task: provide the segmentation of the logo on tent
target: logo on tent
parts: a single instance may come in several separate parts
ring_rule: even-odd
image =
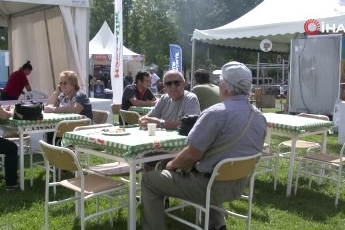
[[[317,20],[313,19],[310,19],[306,21],[304,25],[304,29],[307,35],[316,35],[322,33],[337,33],[342,32],[342,34],[345,30],[344,24],[337,24],[339,25],[334,24],[330,24],[322,22],[321,23]]]
[[[308,36],[309,35],[316,35],[320,33],[321,32],[320,29],[320,24],[317,20],[313,19],[310,19],[306,21],[304,25],[304,29]]]

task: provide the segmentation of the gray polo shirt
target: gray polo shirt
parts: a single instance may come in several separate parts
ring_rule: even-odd
[[[247,96],[243,95],[237,95],[239,96],[234,96],[221,103],[214,105],[203,111],[193,128],[190,132],[187,139],[188,144],[201,151],[205,152],[210,149],[223,144],[232,140],[239,136],[244,129],[249,119],[251,112],[251,108],[254,108],[255,115],[249,128],[242,138],[234,145],[227,150],[210,157],[201,159],[195,166],[199,172],[204,172],[211,173],[216,164],[223,159],[247,156],[256,154],[262,150],[262,148],[267,129],[267,123],[265,118],[261,112],[250,104]]]
[[[159,100],[153,109],[149,112],[147,116],[152,117],[154,117],[168,121],[180,121],[180,120],[183,116],[192,115],[199,115],[200,113],[200,107],[199,102],[195,94],[187,91],[184,91],[184,95],[180,100],[176,101],[172,101],[168,94],[164,94]]]

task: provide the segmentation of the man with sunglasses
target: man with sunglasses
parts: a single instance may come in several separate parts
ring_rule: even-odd
[[[221,103],[215,104],[202,112],[193,128],[189,133],[187,139],[188,146],[181,151],[176,157],[167,163],[166,169],[147,172],[142,177],[141,191],[142,227],[143,230],[149,230],[158,229],[163,230],[167,229],[165,225],[164,202],[165,197],[176,197],[200,204],[205,203],[206,192],[209,180],[215,166],[223,159],[255,155],[262,150],[262,148],[267,129],[267,123],[265,118],[261,112],[250,104],[248,96],[251,94],[252,73],[244,64],[237,62],[229,62],[222,67],[222,72],[219,87]],[[229,182],[214,182],[210,198],[211,204],[221,206],[225,201],[238,199],[243,193],[247,182],[247,178],[242,178],[235,181]],[[223,212],[214,209],[210,209],[209,230],[227,230]],[[223,145],[236,139],[241,137],[225,150],[221,150],[214,155],[208,157],[205,153],[212,149]],[[184,174],[175,170],[193,166],[193,170],[188,174]],[[247,125],[248,131],[243,131]]]
[[[195,94],[185,90],[185,81],[183,75],[179,72],[174,70],[170,70],[164,75],[163,79],[163,83],[165,87],[166,93],[160,99],[152,110],[145,116],[139,119],[139,124],[142,129],[147,129],[147,123],[156,123],[158,128],[170,130],[176,130],[181,123],[181,119],[183,116],[196,115],[200,115],[200,109],[199,102]],[[149,162],[144,165],[144,170],[149,171],[153,170],[157,162]],[[152,152],[146,155],[153,155],[160,153]]]
[[[199,102],[195,94],[184,90],[186,84],[183,76],[180,72],[173,70],[166,72],[163,78],[163,82],[165,89],[167,93],[163,95],[152,110],[145,116],[140,119],[139,123],[142,128],[147,129],[147,123],[156,123],[158,127],[171,130],[176,130],[180,124],[180,120],[183,116],[194,115],[200,115],[200,109]]]

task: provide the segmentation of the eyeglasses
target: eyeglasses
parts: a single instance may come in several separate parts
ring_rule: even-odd
[[[174,80],[176,81],[172,81],[164,82],[164,85],[168,87],[172,87],[173,83],[175,87],[181,86],[180,85],[182,81],[178,80]]]
[[[69,83],[65,81],[63,82],[59,82],[60,87],[62,85],[67,85]]]

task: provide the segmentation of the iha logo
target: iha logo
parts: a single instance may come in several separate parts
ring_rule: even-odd
[[[309,35],[315,35],[320,34],[321,30],[320,32],[320,23],[316,20],[314,19],[310,19],[305,22],[304,27],[305,32]]]
[[[304,29],[307,35],[316,35],[322,33],[337,33],[341,32],[343,33],[345,32],[345,28],[343,24],[337,24],[339,25],[334,24],[330,24],[322,22],[321,21],[321,25],[319,21],[318,21],[314,19],[310,19],[306,21],[304,25]]]

